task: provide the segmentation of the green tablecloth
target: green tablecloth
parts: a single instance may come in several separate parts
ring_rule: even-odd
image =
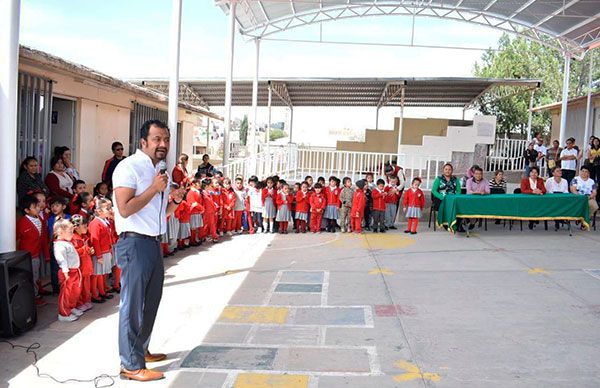
[[[449,195],[445,197],[440,206],[437,218],[438,224],[448,226],[450,231],[456,230],[458,226],[456,218],[481,218],[527,220],[563,220],[580,221],[589,227],[589,206],[587,197],[573,194],[554,194],[538,195],[516,194],[496,194],[494,195]]]

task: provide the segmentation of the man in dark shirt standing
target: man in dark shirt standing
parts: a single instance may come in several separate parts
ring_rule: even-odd
[[[123,154],[124,150],[122,143],[118,142],[112,142],[111,148],[114,156],[106,161],[102,173],[102,181],[108,184],[110,191],[112,188],[112,179],[113,173],[117,165],[125,158]]]

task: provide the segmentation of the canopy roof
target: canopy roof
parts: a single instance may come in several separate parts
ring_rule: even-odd
[[[503,86],[529,88],[539,87],[541,80],[467,78],[289,78],[285,79],[259,79],[258,104],[265,107],[268,102],[268,90],[270,85],[273,91],[272,106],[345,106],[380,107],[388,105],[400,105],[401,89],[405,88],[405,106],[418,107],[468,107],[480,96],[496,87]],[[193,104],[206,106],[225,106],[225,79],[190,79],[180,81],[179,99]],[[252,106],[252,80],[241,79],[233,81],[232,106]],[[137,84],[164,93],[168,93],[168,80],[159,80],[140,79],[131,81]]]
[[[600,44],[600,0],[402,0],[234,0],[238,3],[236,17],[242,34],[257,37],[262,37],[301,26],[335,20],[361,17],[395,15],[421,16],[455,20],[494,28],[515,34],[523,35],[529,38],[581,57],[585,51]],[[231,0],[214,0],[228,14]]]

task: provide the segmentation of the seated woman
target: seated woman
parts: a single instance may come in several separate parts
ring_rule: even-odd
[[[542,195],[546,193],[546,189],[544,181],[539,177],[539,170],[537,166],[532,166],[529,170],[529,177],[523,178],[520,185],[521,189],[521,193],[525,194]],[[538,222],[539,221],[529,221],[529,228],[531,231]]]
[[[599,209],[598,204],[596,200],[597,188],[596,182],[590,177],[590,166],[581,166],[580,173],[571,183],[570,191],[575,194],[584,195],[588,197],[589,201],[589,214],[592,215]]]
[[[72,188],[73,184],[71,177],[67,174],[65,165],[61,156],[54,156],[50,162],[51,171],[47,175],[44,182],[49,189],[51,196],[61,197],[69,199],[73,198],[73,192]]]
[[[39,171],[39,165],[37,159],[32,156],[28,156],[21,164],[19,174],[17,181],[17,187],[18,199],[22,198],[29,193],[41,192],[48,196],[49,192],[48,188],[44,182]]]
[[[505,194],[507,189],[507,185],[506,181],[503,176],[504,176],[504,174],[503,170],[498,169],[500,170],[496,170],[494,177],[489,183],[491,193],[494,194]]]
[[[461,184],[459,179],[453,175],[453,165],[447,162],[443,167],[443,171],[442,175],[437,177],[434,182],[431,190],[432,196],[432,206],[435,211],[437,211],[443,199],[447,195],[461,195]],[[458,224],[461,225],[460,221]]]
[[[569,192],[568,188],[568,184],[566,180],[562,178],[562,171],[560,167],[554,167],[551,171],[552,177],[547,179],[545,185],[547,193],[567,193]],[[561,221],[556,220],[555,223],[555,232],[559,229]]]

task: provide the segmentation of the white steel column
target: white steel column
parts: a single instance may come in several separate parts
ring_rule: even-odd
[[[561,146],[565,147],[566,137],[567,105],[568,99],[569,84],[570,74],[570,63],[571,59],[570,54],[566,53],[565,54],[564,68],[563,81],[562,102],[561,115],[560,130],[559,141]],[[581,145],[584,146],[585,142]]]
[[[584,147],[587,143],[591,133],[592,121],[591,117],[592,111],[592,94],[593,72],[594,63],[593,58],[593,51],[589,51],[590,59],[589,71],[588,86],[588,91],[586,108],[585,127],[585,133],[582,146],[583,145]]]
[[[178,134],[178,101],[179,79],[180,46],[181,28],[182,0],[172,0],[172,8],[170,54],[169,100],[168,101],[168,124],[170,131],[171,146],[167,159],[168,166],[172,169],[176,165],[178,156],[177,154]]]
[[[379,112],[380,108],[378,107],[376,110],[376,116],[375,129],[378,130],[379,126],[378,128],[379,118]]]
[[[207,133],[206,142],[206,152],[204,153],[208,154],[210,152],[208,152],[210,140],[211,135],[210,126],[210,117],[207,117],[207,124],[206,129]]]
[[[289,119],[290,126],[290,130],[289,143],[293,143],[293,107],[290,107],[290,121]]]
[[[397,148],[398,160],[401,153],[401,143],[403,128],[404,105],[405,95],[405,88],[406,87],[402,86],[401,93],[401,104],[400,119],[398,133],[398,141]]]
[[[235,17],[237,2],[237,0],[231,0],[229,14],[229,40],[228,63],[228,69],[226,79],[225,102],[224,124],[223,147],[223,166],[226,166],[229,162],[230,147],[229,142],[229,137],[231,125],[232,86],[233,76],[234,54],[235,32],[235,25],[236,21]]]
[[[269,84],[268,95],[268,125],[266,131],[266,154],[270,156],[270,139],[271,123],[272,117],[271,119],[272,98],[272,89],[270,85]]]
[[[253,175],[257,175],[257,159],[256,159],[258,151],[257,137],[258,127],[258,84],[259,68],[260,46],[260,39],[255,39],[255,70],[253,82],[252,95],[252,132],[250,138],[250,170]]]
[[[0,222],[2,229],[0,236],[0,253],[15,251],[16,247],[16,193],[15,184],[17,177],[17,91],[19,44],[20,0],[3,0],[0,5],[0,62],[0,135],[2,139],[2,150],[0,154],[0,164],[4,170],[3,178],[8,184],[0,185]]]
[[[532,117],[533,111],[534,97],[535,89],[532,89],[530,98],[529,111],[527,129],[527,137],[526,137],[528,141],[531,140]]]

